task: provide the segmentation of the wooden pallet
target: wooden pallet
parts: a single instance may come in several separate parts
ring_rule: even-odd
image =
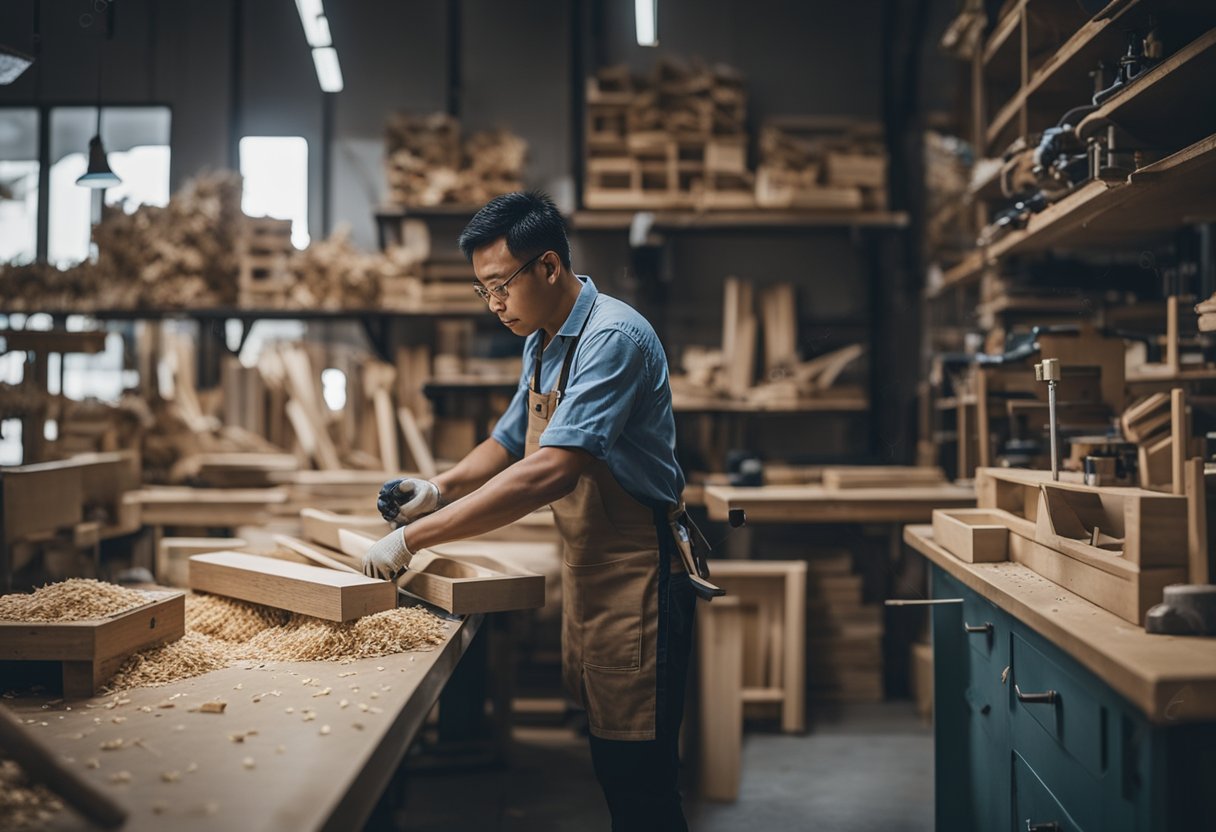
[[[33,662],[59,662],[64,696],[70,698],[92,697],[132,653],[181,638],[185,631],[184,594],[178,591],[146,590],[148,604],[108,618],[67,622],[22,622],[0,621],[0,662],[10,662],[3,674],[7,683],[19,683],[17,679],[31,671]]]

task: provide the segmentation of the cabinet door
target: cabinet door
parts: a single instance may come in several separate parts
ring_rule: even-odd
[[[1014,809],[1013,830],[1036,832],[1083,832],[1082,827],[1075,822],[1063,808],[1034,770],[1016,751],[1013,755],[1013,772],[1012,785]]]

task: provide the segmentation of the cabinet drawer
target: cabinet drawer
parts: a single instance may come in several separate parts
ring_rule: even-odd
[[[1010,703],[1015,741],[1025,731],[1040,731],[1052,740],[1068,758],[1074,760],[1092,776],[1100,777],[1106,769],[1108,712],[1099,695],[1078,677],[1035,647],[1021,635],[1015,633],[1011,639]],[[1053,701],[1047,702],[1024,701],[1016,694],[1019,690],[1023,696],[1049,694]]]
[[[1016,751],[1013,756],[1012,781],[1014,816],[1014,830],[1040,830],[1044,832],[1083,832],[1083,828],[1070,816],[1036,772]]]

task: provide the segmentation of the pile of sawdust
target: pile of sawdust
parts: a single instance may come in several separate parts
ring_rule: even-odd
[[[430,648],[444,639],[442,620],[422,607],[399,608],[367,616],[352,622],[337,623],[213,595],[191,594],[186,599],[186,634],[181,640],[132,655],[106,685],[108,691],[161,685],[196,676],[242,661],[329,661],[366,658]]]
[[[51,622],[89,620],[109,617],[149,603],[149,597],[141,591],[91,579],[71,579],[42,587],[29,594],[17,593],[0,596],[0,619],[27,622]]]

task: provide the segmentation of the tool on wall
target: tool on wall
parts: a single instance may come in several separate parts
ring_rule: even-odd
[[[1048,383],[1048,399],[1051,464],[1053,480],[1059,481],[1058,435],[1056,389],[1061,376],[1059,359],[1047,359],[1035,365],[1035,373],[1036,381],[1042,381]]]

